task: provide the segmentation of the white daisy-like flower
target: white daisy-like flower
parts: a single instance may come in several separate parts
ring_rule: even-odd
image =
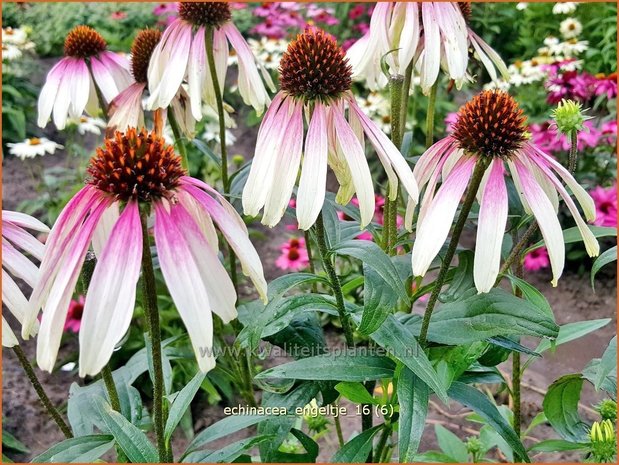
[[[389,133],[391,129],[390,114],[390,101],[381,92],[370,92],[366,98],[360,97],[357,98],[358,104],[373,121],[377,122],[379,126],[384,132]]]
[[[528,2],[520,2],[516,4],[516,9],[520,11],[527,9],[529,4]]]
[[[559,2],[561,3],[556,3],[553,7],[552,11],[554,15],[567,14],[571,14],[575,12],[577,8],[578,3],[576,2]]]
[[[54,154],[56,150],[64,148],[63,146],[46,138],[42,137],[43,138],[31,138],[18,143],[8,143],[9,153],[18,157],[24,160],[27,158],[33,158],[37,156],[43,156],[47,154]]]
[[[88,133],[97,135],[101,135],[101,130],[106,127],[106,122],[100,118],[96,118],[85,116],[80,117],[82,118],[72,120],[70,124],[75,124],[80,135],[84,135]]]
[[[570,39],[578,37],[581,33],[583,28],[581,23],[577,19],[573,18],[568,18],[560,23],[560,31],[562,35],[565,39]]]
[[[556,47],[556,55],[561,55],[567,58],[572,58],[581,54],[589,48],[588,41],[579,41],[575,39],[571,39],[564,42],[559,43]]]
[[[28,43],[27,39],[28,35],[27,31],[23,27],[17,28],[8,27],[2,29],[2,44],[10,44],[18,46],[22,46]]]
[[[259,41],[254,39],[249,39],[248,43],[254,54],[258,60],[266,69],[273,70],[277,70],[283,54],[286,50],[288,43],[286,40],[280,39],[273,39],[262,37]],[[236,56],[231,56],[229,60],[236,59]]]
[[[23,54],[19,47],[15,45],[11,44],[7,44],[3,43],[2,46],[2,61],[12,61],[20,58]]]

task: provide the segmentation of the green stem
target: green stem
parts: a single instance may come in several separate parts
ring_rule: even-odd
[[[315,265],[313,259],[313,253],[311,245],[311,239],[309,231],[304,231],[304,238],[307,252],[308,256],[310,273],[315,274]],[[312,286],[312,292],[317,294],[317,283],[313,281]]]
[[[430,94],[428,98],[428,103],[426,119],[426,147],[430,147],[433,143],[434,137],[434,127],[435,111],[436,97],[438,86],[438,80],[431,88]]]
[[[400,110],[400,124],[401,122],[400,130],[403,137],[406,127],[406,123],[408,116],[409,93],[411,84],[413,67],[412,61],[405,71],[404,79],[402,87],[402,98]],[[401,149],[401,145],[399,148]]]
[[[335,270],[329,254],[329,250],[326,243],[326,235],[324,227],[322,212],[318,217],[314,226],[316,234],[317,243],[323,266],[327,275],[336,300],[336,304],[346,341],[348,347],[354,347],[354,341],[352,324],[348,315],[346,312],[343,295],[339,278]]]
[[[189,165],[186,146],[183,139],[180,128],[176,119],[172,107],[168,111],[168,118],[174,137],[179,152],[181,156],[181,163],[183,168],[188,171],[189,169]]]
[[[382,459],[386,443],[391,434],[391,427],[389,423],[385,423],[381,432],[381,435],[379,439],[374,457],[376,460],[373,462],[378,463],[382,463],[381,459]]]
[[[101,370],[101,375],[107,391],[110,400],[110,404],[113,410],[117,412],[121,412],[120,400],[113,377],[111,369],[108,364]]]
[[[571,142],[568,160],[568,170],[573,174],[575,173],[577,166],[577,159],[578,151],[577,147],[578,143],[578,131],[575,130],[570,133],[570,142]]]
[[[214,57],[213,40],[214,28],[210,26],[206,28],[205,37],[205,41],[207,57],[216,100],[219,123],[221,155],[221,170],[224,193],[228,195],[230,191],[228,172],[228,166],[226,140],[225,116],[223,103],[223,99],[217,74]]]
[[[41,402],[49,414],[67,439],[73,437],[71,430],[51,401],[47,395],[42,385],[38,379],[34,370],[22,348],[18,345],[15,345],[12,349],[36,392]]]
[[[335,417],[334,418],[334,422],[338,440],[339,448],[343,447],[344,443],[344,439],[339,415]]]
[[[419,344],[424,347],[427,341],[427,334],[432,314],[448,272],[450,264],[455,254],[460,236],[463,230],[469,214],[476,197],[477,192],[487,166],[487,162],[484,158],[480,158],[476,164],[469,184],[468,191],[464,200],[463,205],[454,228],[452,236],[450,241],[437,278],[434,284],[434,287],[424,314],[419,339]]]
[[[155,277],[150,246],[150,240],[147,225],[147,214],[142,212],[141,217],[143,236],[142,271],[143,276],[142,285],[144,308],[148,323],[148,331],[150,336],[151,356],[153,364],[153,421],[157,444],[159,460],[163,462],[170,461],[164,437],[164,416],[163,412],[164,392],[164,380],[162,358],[161,337]]]

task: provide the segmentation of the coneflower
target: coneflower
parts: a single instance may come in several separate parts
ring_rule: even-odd
[[[43,369],[51,371],[55,362],[69,306],[87,250],[91,242],[98,259],[86,297],[79,335],[80,346],[79,371],[81,376],[97,374],[109,360],[116,344],[121,340],[131,323],[141,265],[147,215],[151,212],[154,219],[154,236],[160,266],[169,291],[186,326],[201,370],[205,372],[214,367],[212,311],[226,323],[236,317],[236,291],[217,255],[218,242],[215,224],[229,243],[264,300],[266,287],[260,260],[249,238],[244,223],[231,205],[211,187],[186,175],[179,158],[158,134],[131,129],[124,133],[118,132],[100,147],[89,163],[87,185],[76,194],[62,211],[49,236],[41,265],[40,278],[33,291],[23,333],[29,334],[41,307],[43,311],[37,346],[37,363]]]
[[[107,43],[100,34],[90,27],[81,25],[76,27],[67,34],[64,46],[64,57],[49,71],[38,101],[38,126],[45,127],[51,115],[57,129],[64,129],[68,118],[79,119],[85,111],[92,116],[96,116],[99,108],[99,104],[96,87],[98,88],[106,104],[110,102],[123,90],[131,84],[128,61],[120,55],[107,50]]]
[[[290,200],[300,167],[301,173],[296,201],[299,228],[306,230],[313,225],[321,210],[325,198],[327,165],[332,168],[341,186],[335,200],[346,205],[356,192],[359,204],[362,228],[373,219],[375,207],[374,188],[364,148],[364,135],[368,137],[386,171],[392,187],[389,197],[396,198],[398,177],[409,195],[414,198],[418,195],[417,186],[409,166],[397,148],[361,110],[351,92],[351,69],[343,51],[332,37],[320,30],[308,28],[289,45],[280,62],[280,75],[281,91],[276,95],[263,120],[258,132],[255,154],[242,198],[245,213],[254,217],[264,207],[262,222],[272,227],[280,221]],[[307,133],[304,129],[304,116],[307,121]]]
[[[473,48],[478,58],[486,68],[492,80],[497,78],[496,67],[502,75],[507,76],[507,68],[500,56],[469,27],[468,23],[471,13],[471,2],[378,2],[373,12],[369,31],[347,51],[353,68],[353,75],[365,77],[371,90],[383,86],[388,82],[381,71],[381,61],[385,59],[390,68],[391,73],[403,75],[410,64],[414,64],[419,73],[421,89],[427,94],[438,78],[440,68],[456,83],[458,89],[466,81],[472,79],[467,73],[469,57],[469,45]]]
[[[212,46],[218,83],[223,94],[229,51],[228,41],[237,54],[239,67],[238,84],[239,91],[245,103],[253,106],[259,115],[270,101],[262,79],[274,89],[269,73],[264,68],[259,72],[257,63],[249,46],[231,20],[230,6],[225,2],[179,2],[179,17],[168,26],[153,53],[147,73],[150,96],[146,106],[151,109],[168,107],[187,75],[188,92],[190,96],[191,110],[196,120],[202,119],[202,101],[215,108],[216,103],[215,90],[207,57],[207,47]]]
[[[413,170],[421,188],[425,187],[417,223],[417,234],[412,253],[412,267],[415,276],[423,276],[445,242],[461,198],[468,185],[476,165],[481,163],[485,170],[477,194],[480,205],[475,253],[474,272],[475,284],[479,292],[488,292],[493,286],[500,270],[501,249],[508,213],[508,197],[505,181],[507,165],[525,210],[534,216],[538,223],[548,251],[553,274],[552,284],[556,285],[564,266],[565,251],[563,233],[557,215],[560,196],[565,202],[575,220],[590,256],[598,256],[599,246],[595,237],[582,218],[574,202],[559,179],[564,181],[577,199],[589,221],[595,220],[595,206],[593,200],[564,167],[529,141],[526,131],[526,118],[514,99],[503,91],[483,91],[460,109],[453,133],[430,147],[421,157]],[[407,223],[410,227],[412,209],[409,205]],[[442,178],[441,188],[436,188]]]

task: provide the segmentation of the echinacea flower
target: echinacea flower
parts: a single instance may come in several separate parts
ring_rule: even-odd
[[[575,12],[577,8],[578,3],[576,2],[559,2],[554,5],[552,10],[553,14],[557,15],[564,14],[570,14]]]
[[[590,192],[590,194],[595,204],[596,214],[595,224],[599,226],[616,227],[617,225],[617,185],[607,188],[598,186]]]
[[[38,260],[42,260],[44,249],[43,244],[26,230],[36,231],[40,233],[49,233],[49,227],[32,217],[23,213],[2,210],[2,302],[19,323],[23,323],[28,311],[28,301],[12,276],[24,281],[31,288],[36,285],[39,274],[39,269],[23,252]],[[3,315],[2,320],[2,346],[7,347],[13,347],[19,343]],[[38,323],[34,321],[26,336],[34,336],[38,329]]]
[[[76,120],[71,120],[70,123],[75,125],[79,134],[82,135],[90,134],[101,135],[101,130],[106,127],[105,121],[99,118],[93,117],[83,116]]]
[[[67,316],[64,327],[64,332],[69,331],[78,334],[81,326],[81,322],[84,308],[85,300],[84,296],[80,295],[77,300],[73,299],[70,303],[67,314]]]
[[[371,89],[384,86],[387,81],[381,70],[381,62],[383,58],[389,66],[391,73],[403,75],[412,62],[419,71],[422,91],[427,94],[438,78],[441,67],[454,82],[459,90],[465,81],[472,79],[467,73],[469,57],[469,46],[473,47],[478,58],[483,64],[493,81],[497,79],[496,68],[506,79],[508,75],[507,67],[498,54],[466,24],[471,14],[471,2],[378,2],[372,14],[369,32],[348,50],[354,76],[363,76]]]
[[[7,147],[9,147],[9,153],[24,160],[27,158],[33,158],[37,156],[43,156],[47,154],[54,154],[56,150],[64,148],[62,145],[43,137],[39,138],[34,137],[25,140],[19,143],[7,143]]]
[[[212,44],[218,83],[223,94],[229,52],[228,41],[238,56],[239,69],[238,74],[238,89],[245,103],[251,105],[259,115],[270,101],[262,79],[274,90],[271,77],[263,67],[261,80],[256,60],[249,46],[231,20],[230,6],[224,2],[181,2],[179,6],[179,15],[164,32],[161,40],[153,52],[147,73],[150,96],[147,103],[148,109],[165,108],[169,106],[186,76],[192,114],[196,120],[202,119],[202,100],[214,107],[216,103],[215,90],[207,57],[207,43],[206,34],[212,34]]]
[[[250,276],[262,298],[266,299],[266,286],[260,260],[248,237],[248,232],[241,218],[227,201],[208,185],[187,175],[182,168],[179,156],[155,133],[131,129],[124,133],[118,132],[96,151],[89,164],[87,185],[72,198],[61,213],[49,236],[40,269],[40,278],[31,296],[29,313],[23,327],[24,334],[30,332],[39,310],[43,309],[37,345],[37,364],[44,370],[51,371],[54,366],[72,295],[90,242],[98,259],[85,300],[79,335],[80,346],[79,365],[80,376],[97,374],[109,360],[115,347],[130,326],[135,302],[136,286],[140,274],[144,236],[148,239],[147,216],[153,215],[154,236],[160,268],[171,296],[186,326],[201,370],[206,372],[214,367],[212,311],[226,323],[236,317],[236,291],[218,256],[216,225],[238,257],[245,273]]]
[[[64,129],[68,118],[80,118],[85,111],[92,116],[96,116],[99,106],[95,85],[99,89],[106,104],[132,83],[129,73],[129,64],[125,58],[118,54],[107,50],[107,44],[98,32],[87,26],[77,26],[67,34],[64,46],[64,57],[49,71],[38,101],[38,126],[45,127],[51,115],[57,129]]]
[[[119,94],[110,104],[108,112],[110,117],[108,127],[112,130],[123,132],[132,127],[138,129],[144,127],[143,97],[148,85],[148,68],[153,53],[161,39],[162,33],[155,29],[145,29],[138,32],[131,47],[131,73],[135,81]],[[184,134],[193,137],[195,132],[195,120],[191,114],[188,94],[181,85],[169,105],[176,120]]]
[[[280,247],[281,253],[274,264],[279,268],[288,271],[298,271],[307,268],[309,265],[309,258],[304,239],[302,238],[292,238]]]
[[[547,268],[550,264],[549,256],[546,247],[540,247],[531,251],[525,255],[523,262],[524,269],[528,271],[537,271],[543,268]]]
[[[560,31],[562,35],[565,39],[570,39],[578,37],[582,32],[583,28],[581,23],[575,18],[568,18],[560,23]]]
[[[587,219],[592,222],[596,217],[594,201],[565,168],[527,139],[526,120],[514,99],[505,92],[495,90],[481,92],[460,109],[453,133],[432,146],[420,157],[414,172],[421,188],[426,187],[421,203],[417,225],[417,234],[412,253],[413,272],[415,276],[424,276],[446,239],[459,202],[468,185],[476,164],[482,163],[485,171],[477,196],[480,204],[474,266],[474,280],[478,292],[487,292],[493,287],[500,268],[501,250],[508,212],[508,198],[505,179],[507,165],[526,213],[533,214],[538,223],[548,251],[553,273],[552,285],[556,285],[564,267],[565,253],[563,233],[557,215],[560,197],[564,200],[574,219],[590,256],[597,256],[599,252],[598,242],[580,214],[574,202],[556,175],[565,182],[581,205]],[[414,208],[409,208],[407,222],[410,227],[410,214]],[[441,188],[435,189],[441,178]]]
[[[314,224],[322,208],[326,190],[327,164],[332,168],[340,185],[336,200],[341,204],[346,205],[356,192],[359,203],[362,228],[374,217],[375,201],[373,183],[364,148],[364,133],[374,147],[390,181],[390,198],[394,199],[397,193],[398,177],[411,197],[418,197],[417,186],[411,170],[403,156],[388,138],[361,110],[351,92],[351,70],[344,53],[333,38],[321,30],[308,28],[290,44],[280,63],[280,77],[281,89],[266,113],[258,132],[255,154],[242,197],[244,212],[255,217],[264,206],[263,224],[273,227],[280,221],[290,200],[300,167],[301,173],[296,199],[296,212],[300,229],[307,230]],[[309,128],[304,131],[304,114]]]

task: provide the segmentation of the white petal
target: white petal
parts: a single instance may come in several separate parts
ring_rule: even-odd
[[[51,69],[47,76],[46,81],[42,88],[38,101],[38,119],[37,123],[39,127],[45,127],[51,115],[62,78],[65,74],[67,65],[69,61],[68,59],[62,59]]]
[[[440,67],[441,45],[440,38],[440,34],[433,3],[425,2],[422,5],[422,14],[424,37],[424,48],[420,74],[420,84],[424,93],[427,94],[436,81]]]
[[[18,340],[8,324],[2,316],[2,346],[9,348],[13,347],[19,344]]]
[[[105,248],[111,233],[120,215],[118,202],[114,202],[104,212],[93,234],[92,242],[93,250],[97,259],[102,256],[103,251]]]
[[[24,228],[46,233],[50,231],[49,227],[37,219],[29,215],[19,212],[4,210],[2,212],[2,221],[8,221],[16,225]]]

